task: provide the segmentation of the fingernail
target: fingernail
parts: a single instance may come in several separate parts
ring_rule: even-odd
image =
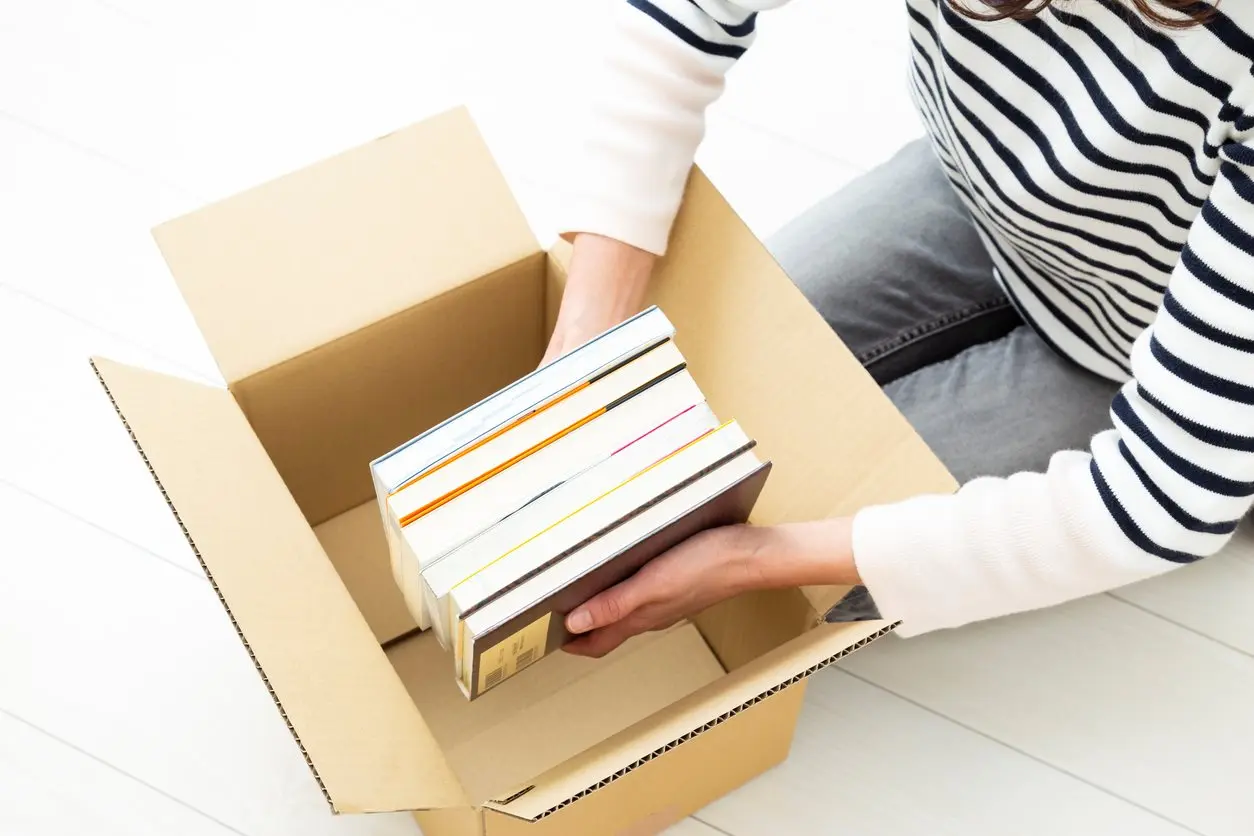
[[[570,632],[575,633],[584,633],[592,627],[592,618],[589,612],[583,609],[577,609],[570,614],[567,619],[567,627]]]

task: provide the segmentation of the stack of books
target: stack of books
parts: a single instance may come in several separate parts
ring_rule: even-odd
[[[394,576],[419,627],[432,630],[452,656],[456,679],[471,700],[501,683],[572,638],[564,627],[565,615],[597,593],[629,577],[651,559],[703,529],[747,521],[771,467],[756,456],[755,443],[735,421],[720,421],[706,402],[673,338],[675,328],[656,306],[615,327],[374,461],[371,469],[388,540]]]

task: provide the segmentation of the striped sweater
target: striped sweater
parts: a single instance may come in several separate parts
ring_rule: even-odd
[[[1254,1],[1224,0],[1206,27],[1175,34],[1150,27],[1117,0],[1084,0],[1059,4],[1029,22],[976,23],[954,13],[943,0],[909,0],[910,87],[940,162],[971,214],[996,266],[997,278],[1027,320],[1057,350],[1093,372],[1124,384],[1111,407],[1112,429],[1093,437],[1089,451],[1058,451],[1045,472],[973,480],[953,495],[924,497],[863,510],[854,519],[854,555],[860,574],[885,617],[902,619],[905,636],[1058,603],[1161,573],[1217,552],[1230,538],[1254,490]],[[563,231],[597,232],[661,254],[703,129],[703,111],[722,92],[724,74],[755,39],[756,13],[785,0],[624,0],[596,74],[597,93],[583,110],[561,223]]]

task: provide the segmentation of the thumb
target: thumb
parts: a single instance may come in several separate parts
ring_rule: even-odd
[[[628,581],[605,590],[575,609],[567,616],[566,627],[572,633],[577,634],[586,633],[618,622],[630,615],[641,603],[635,593],[635,587]]]

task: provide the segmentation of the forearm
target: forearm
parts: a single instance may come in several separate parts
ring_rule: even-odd
[[[582,233],[577,236],[557,322],[557,332],[597,332],[638,312],[643,305],[655,259],[652,254],[616,240],[594,234]]]
[[[1118,587],[1168,571],[1177,565],[1145,553],[1129,541],[1110,516],[1092,480],[1092,456],[1078,450],[1057,454],[1045,473],[1022,473],[1006,478],[973,479],[954,495],[924,496],[889,505],[864,509],[853,520],[853,543],[863,581],[885,618],[903,621],[900,633],[907,636],[1058,604]]]
[[[643,307],[655,259],[652,254],[616,240],[589,233],[580,233],[576,238],[567,280],[553,334],[545,358],[546,362],[578,346],[589,339],[640,311]]]
[[[806,586],[855,585],[861,582],[854,560],[852,541],[852,521],[848,518],[835,518],[817,521],[765,527],[737,526],[726,530],[726,535],[734,541],[729,550],[737,556],[733,559],[733,575],[738,591],[753,589],[777,589]]]

